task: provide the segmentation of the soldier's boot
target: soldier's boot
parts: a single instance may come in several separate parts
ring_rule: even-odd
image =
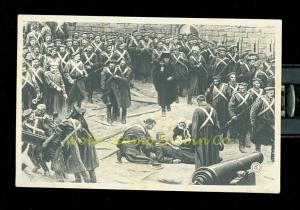
[[[80,173],[85,183],[89,183],[90,181],[90,180],[87,173],[84,171]]]
[[[80,109],[81,107],[81,100],[78,100],[77,103],[77,105]]]
[[[97,181],[96,175],[94,170],[89,170],[89,175],[91,184],[92,183],[96,183]]]
[[[174,102],[179,103],[179,96],[177,94],[176,101]]]
[[[120,150],[118,151],[117,152],[117,161],[120,163],[122,163],[122,155]]]
[[[90,91],[88,94],[88,101],[89,103],[93,103],[92,94]]]
[[[242,153],[247,153],[247,151],[245,149],[245,138],[240,138],[239,143],[239,151]]]
[[[162,108],[162,117],[166,117],[166,110],[164,105]]]
[[[271,161],[274,162],[275,160],[275,156],[274,145],[272,145],[271,152]]]
[[[120,111],[118,107],[113,107],[112,110],[112,121],[118,121],[120,118]]]
[[[169,105],[167,105],[167,111],[171,111],[171,106]]]
[[[111,114],[112,108],[113,107],[109,106],[107,108],[107,121],[108,123],[112,123],[112,118]]]
[[[192,98],[190,94],[188,94],[187,100],[187,104],[192,105]]]
[[[255,150],[258,152],[261,152],[261,145],[260,144],[256,144],[255,146]]]
[[[64,182],[64,181],[63,177],[61,173],[55,172],[56,180],[59,182]]]
[[[251,145],[249,141],[246,141],[245,146],[245,147],[250,148],[251,148]]]
[[[126,124],[126,116],[127,112],[126,108],[122,108],[122,117],[121,122],[122,124]]]
[[[75,181],[73,182],[77,183],[81,183],[81,178],[80,173],[74,173],[75,179]]]

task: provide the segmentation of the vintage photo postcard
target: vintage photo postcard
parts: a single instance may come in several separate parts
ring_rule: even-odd
[[[111,17],[18,15],[18,28],[16,138],[16,187],[75,188],[96,189],[186,191],[274,193],[280,193],[280,155],[281,47],[282,37],[281,20],[172,18]]]

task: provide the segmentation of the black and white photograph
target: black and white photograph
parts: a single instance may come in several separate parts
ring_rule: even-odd
[[[270,193],[280,193],[281,48],[281,20],[236,19],[168,18],[76,16],[20,15],[18,21],[16,148],[16,187],[27,187],[144,190]]]

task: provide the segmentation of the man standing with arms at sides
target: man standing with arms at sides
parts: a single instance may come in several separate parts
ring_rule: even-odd
[[[98,84],[99,79],[97,76],[96,70],[97,70],[100,68],[98,56],[94,53],[94,49],[91,44],[88,44],[86,47],[86,51],[83,51],[81,55],[81,60],[88,75],[86,79],[86,89],[88,96],[88,101],[89,103],[93,103],[92,96],[93,96],[93,92],[96,88]]]
[[[192,120],[191,133],[192,138],[196,148],[195,153],[195,169],[198,169],[199,167],[212,165],[220,162],[221,159],[218,152],[222,149],[219,142],[217,141],[219,133],[220,128],[217,117],[217,113],[215,109],[211,105],[207,103],[204,95],[199,95],[197,98],[198,108],[194,111]]]
[[[172,110],[170,105],[176,100],[177,94],[176,85],[177,87],[177,81],[175,69],[173,64],[171,64],[170,57],[171,57],[170,53],[163,53],[161,57],[160,62],[156,64],[155,65],[153,73],[153,82],[156,90],[158,94],[158,103],[160,107],[161,105],[162,111],[162,117],[166,117],[166,108],[168,112]]]
[[[71,108],[75,105],[76,105],[81,108],[81,103],[85,96],[85,85],[87,74],[86,69],[85,71],[84,65],[80,59],[80,54],[78,53],[74,53],[71,60],[69,61],[65,67],[64,72],[64,77],[67,82],[69,87],[68,98],[68,111],[71,111]]]
[[[233,130],[234,128],[237,133],[239,141],[239,149],[241,153],[248,153],[245,149],[246,143],[246,137],[250,130],[250,108],[254,100],[253,95],[252,95],[247,92],[247,88],[248,84],[244,82],[243,82],[239,84],[239,90],[233,94],[229,102],[228,108],[232,123],[231,124]]]
[[[229,119],[228,106],[228,96],[226,95],[227,85],[226,83],[222,83],[221,81],[221,77],[218,75],[213,77],[214,80],[212,85],[207,89],[206,95],[211,97],[212,99],[212,105],[216,111],[218,115],[218,121],[223,135],[223,139],[227,137],[227,130],[226,123],[227,123]]]
[[[255,145],[256,151],[261,152],[261,145],[271,145],[271,159],[274,163],[275,158],[274,153],[274,122],[275,100],[274,98],[275,94],[275,90],[274,86],[269,86],[265,88],[266,94],[261,97],[256,99],[251,108],[250,115],[251,124],[252,128],[252,141]]]

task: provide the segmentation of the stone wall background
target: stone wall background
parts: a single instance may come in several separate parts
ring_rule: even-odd
[[[199,32],[199,36],[203,39],[220,43],[223,41],[228,45],[240,43],[240,48],[243,52],[246,49],[250,49],[255,51],[258,53],[268,53],[273,52],[274,46],[275,30],[272,26],[268,27],[256,27],[234,26],[208,25],[197,25]],[[179,33],[179,30],[182,25],[172,25],[150,24],[115,23],[68,23],[67,25],[69,36],[71,36],[72,32],[76,30],[81,33],[85,31],[91,31],[97,33],[108,33],[108,34],[117,32],[122,33],[129,33],[135,30],[148,30],[166,34],[170,35]],[[253,48],[256,43],[256,49]]]

